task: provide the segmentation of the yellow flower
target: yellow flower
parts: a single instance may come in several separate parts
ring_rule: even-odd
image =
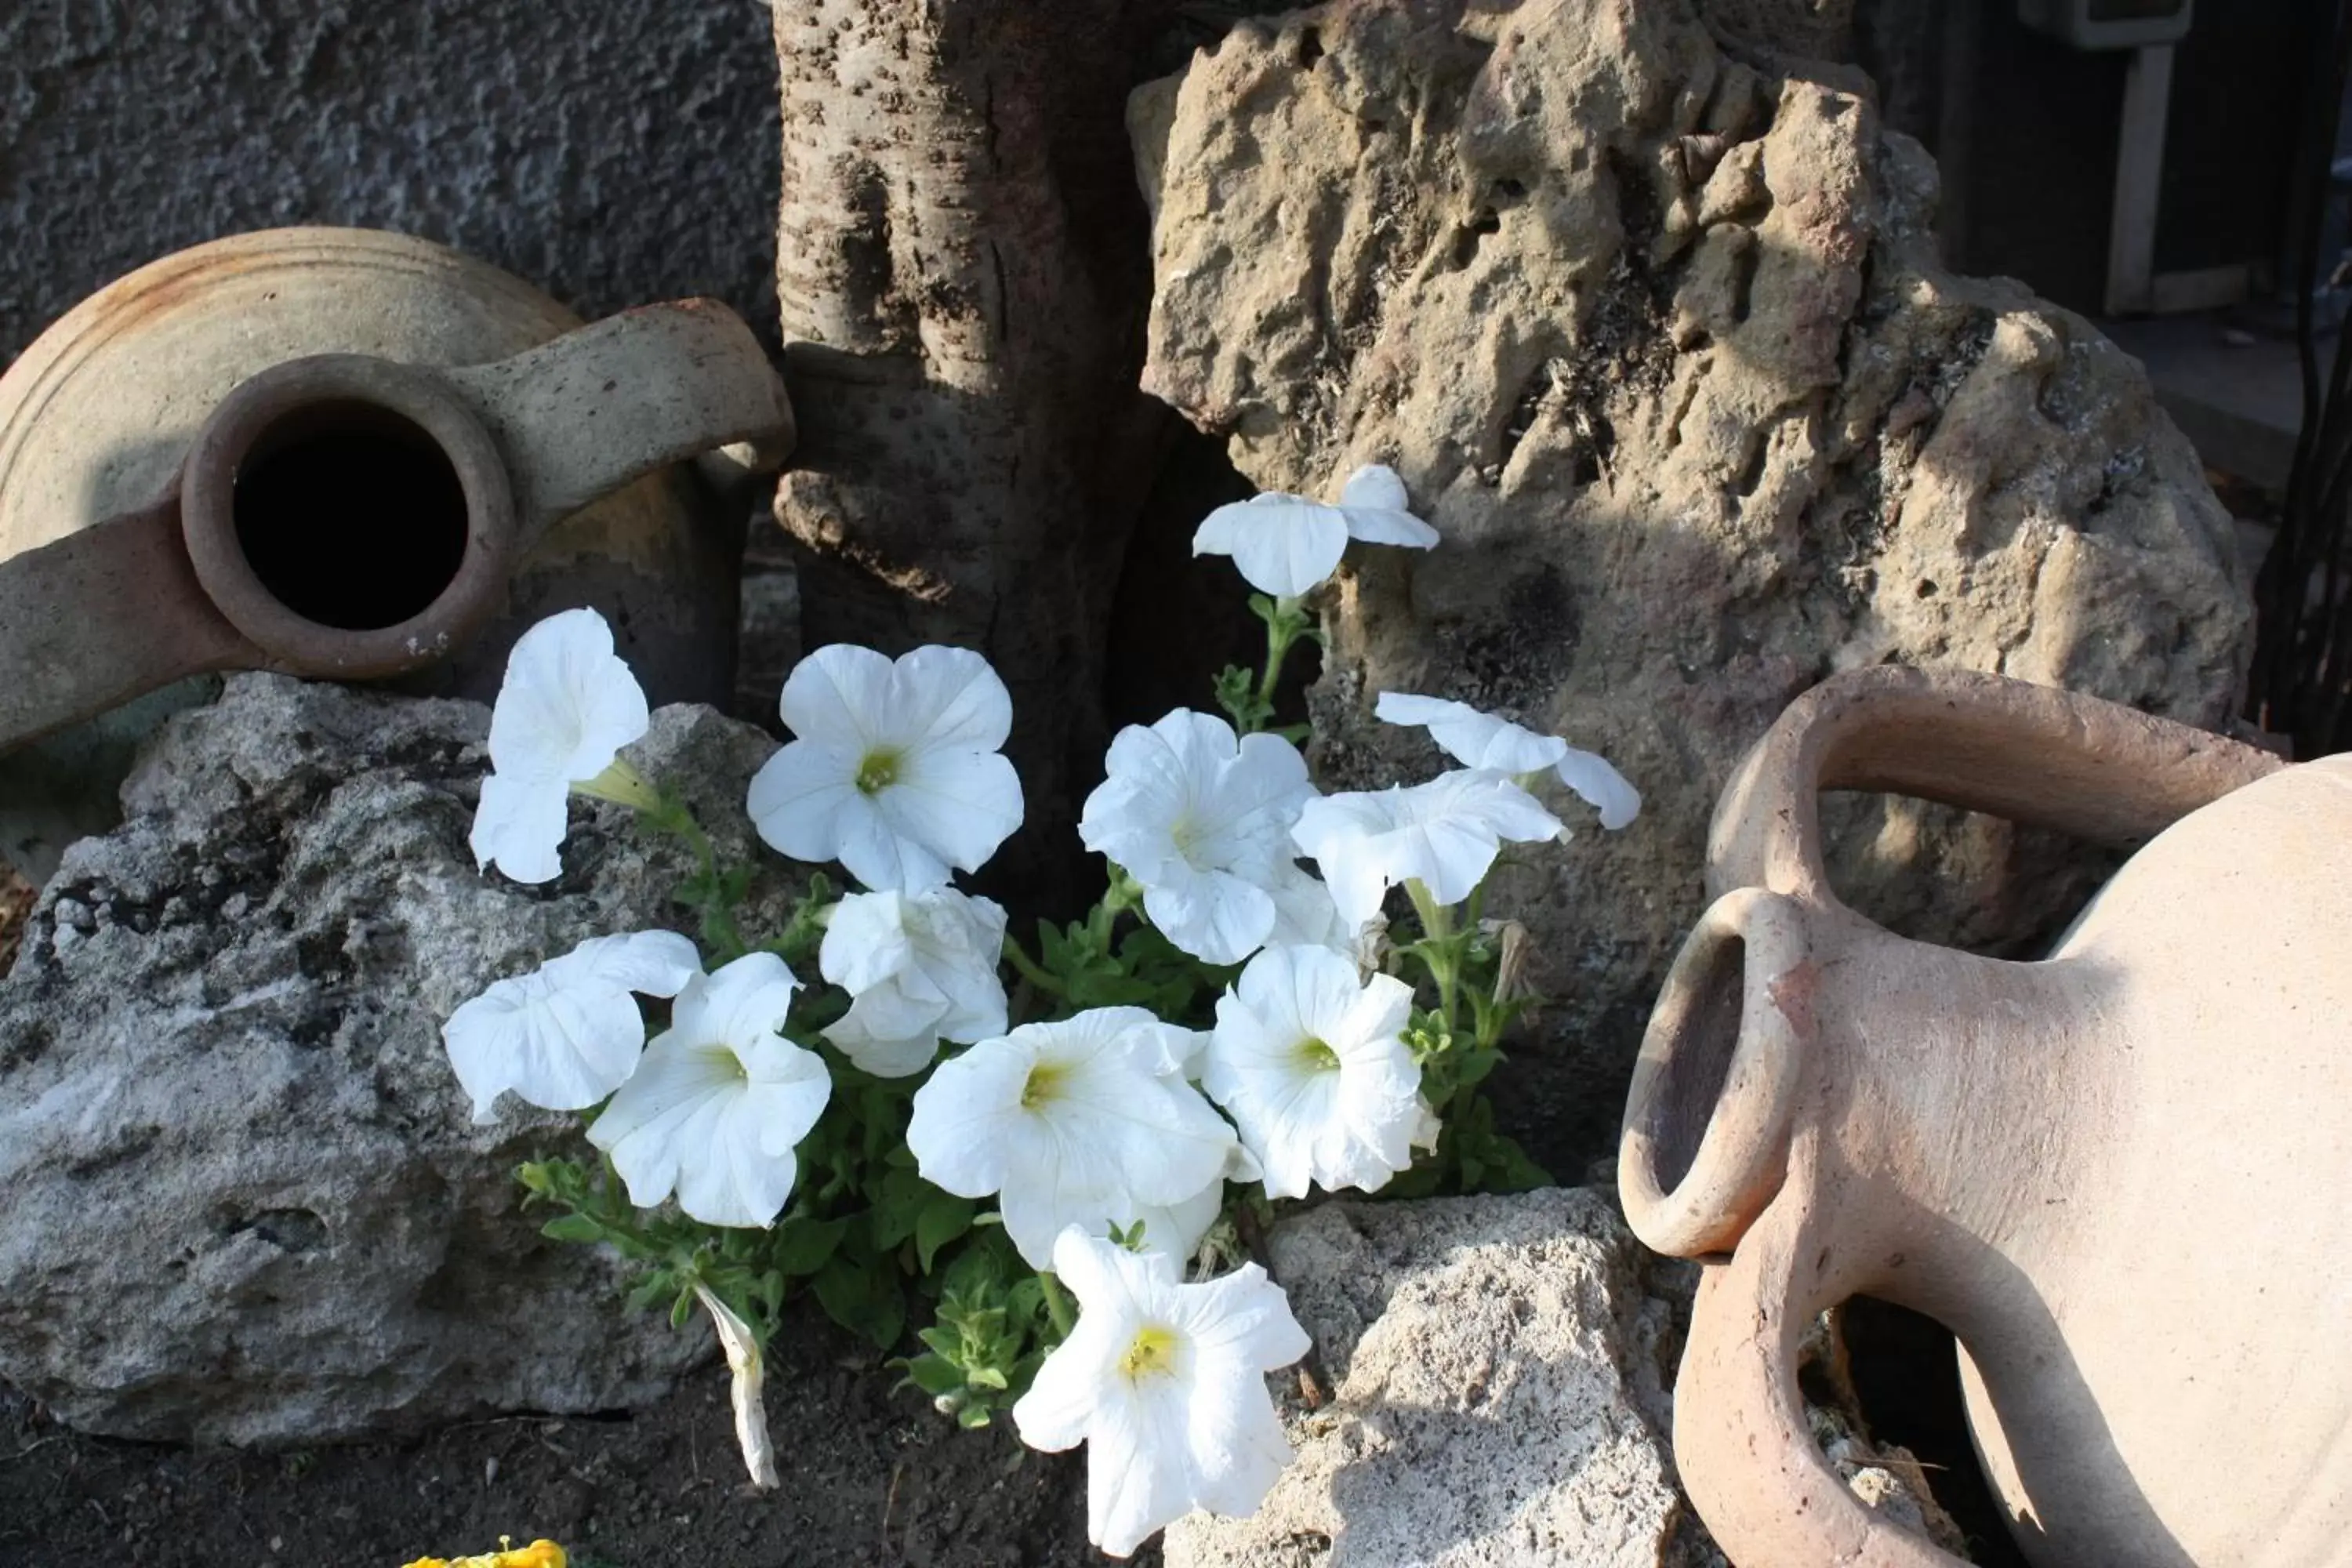
[[[407,1564],[404,1568],[567,1568],[568,1559],[563,1548],[550,1540],[541,1539],[521,1549],[511,1548],[511,1537],[501,1536],[500,1550],[494,1553],[462,1557],[457,1559],[423,1558]]]

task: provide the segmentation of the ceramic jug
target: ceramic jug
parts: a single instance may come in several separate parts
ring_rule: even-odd
[[[654,700],[725,700],[732,682],[738,573],[750,476],[776,467],[793,441],[791,409],[765,353],[740,319],[709,300],[632,310],[592,327],[520,280],[428,241],[373,231],[296,227],[204,244],[138,270],[85,301],[39,337],[0,377],[0,852],[41,875],[67,838],[107,826],[132,743],[169,711],[206,695],[205,673],[255,668],[339,679],[405,676],[410,688],[488,697],[515,637],[546,612],[583,603],[601,609]]]
[[[1685,1485],[1713,1535],[1738,1568],[1922,1568],[1958,1561],[1859,1503],[1810,1436],[1794,1375],[1799,1338],[1820,1311],[1860,1293],[1916,1309],[1953,1331],[1977,1452],[2026,1557],[2045,1568],[2314,1568],[2352,1562],[2352,755],[2289,767],[2264,752],[2102,701],[1988,676],[1877,668],[1838,677],[1797,701],[1747,758],[1722,795],[1710,831],[1707,910],[1673,964],[1641,1050],[1623,1123],[1619,1181],[1632,1226],[1652,1248],[1706,1262],[1675,1394],[1675,1447]],[[2139,848],[2041,963],[1998,962],[1897,937],[1843,906],[1825,880],[1815,804],[1822,789],[1893,791]]]

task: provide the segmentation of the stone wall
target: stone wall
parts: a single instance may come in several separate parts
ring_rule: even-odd
[[[774,60],[765,0],[422,0],[398,5],[323,0],[10,0],[0,5],[0,365],[79,299],[121,274],[173,250],[228,233],[301,222],[393,227],[449,244],[518,273],[591,317],[661,298],[704,292],[724,300],[773,337],[772,227],[777,201]]]

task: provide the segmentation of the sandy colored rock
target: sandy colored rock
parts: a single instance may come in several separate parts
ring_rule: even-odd
[[[538,889],[478,875],[466,841],[485,760],[488,710],[476,703],[383,697],[253,674],[232,678],[221,702],[172,719],[124,786],[125,825],[72,847],[42,896],[0,1000],[0,1374],[83,1430],[149,1439],[289,1444],[394,1431],[509,1411],[601,1411],[650,1401],[711,1349],[708,1333],[622,1312],[614,1269],[599,1254],[543,1240],[512,1178],[520,1160],[582,1147],[574,1120],[502,1101],[499,1123],[476,1128],[437,1037],[441,1021],[466,998],[594,934],[660,925],[692,931],[668,894],[688,868],[683,849],[643,837],[622,808],[575,803],[563,877]],[[707,709],[668,707],[630,755],[649,777],[684,792],[728,856],[751,854],[741,792],[775,742]],[[755,889],[754,919],[777,920],[790,898],[779,869]]]
[[[1706,816],[1735,760],[1792,697],[1836,669],[1884,662],[1965,667],[2070,687],[2208,727],[2228,719],[2246,654],[2249,617],[2226,517],[2137,365],[2082,320],[2011,282],[1952,277],[1934,258],[1935,169],[1916,143],[1883,130],[1850,68],[1782,79],[1726,55],[1684,0],[1545,0],[1507,10],[1436,0],[1367,0],[1240,26],[1174,87],[1146,89],[1133,115],[1155,198],[1156,284],[1146,385],[1228,443],[1238,468],[1261,488],[1330,495],[1358,463],[1391,463],[1445,542],[1429,553],[1363,549],[1331,595],[1331,643],[1316,701],[1321,777],[1336,788],[1433,774],[1440,761],[1418,735],[1371,722],[1378,690],[1429,691],[1500,711],[1616,759],[1648,799],[1632,829],[1602,836],[1582,806],[1560,797],[1578,842],[1532,858],[1496,900],[1536,931],[1551,1010],[1515,1107],[1516,1127],[1563,1169],[1612,1138],[1627,1064],[1663,965],[1700,907]],[[2010,952],[2042,940],[2112,864],[2001,824],[1909,803],[1846,802],[1835,807],[1839,881],[1857,904],[1908,933]]]
[[[1170,1528],[1163,1549],[1169,1568],[1275,1568],[1275,1564],[1436,1565],[1567,1563],[1654,1568],[1675,1535],[1679,1508],[1661,1426],[1660,1352],[1669,1311],[1643,1290],[1636,1247],[1605,1200],[1591,1191],[1557,1189],[1521,1196],[1377,1205],[1328,1204],[1276,1228],[1270,1239],[1273,1269],[1310,1335],[1338,1398],[1316,1411],[1289,1401],[1298,1457],[1255,1518],[1222,1521],[1197,1514]]]

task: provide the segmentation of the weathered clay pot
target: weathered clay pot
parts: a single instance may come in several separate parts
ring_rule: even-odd
[[[1643,1044],[1626,1112],[1619,1172],[1632,1226],[1654,1249],[1708,1260],[1675,1396],[1675,1447],[1685,1483],[1714,1536],[1740,1568],[1943,1564],[1957,1561],[1862,1506],[1838,1481],[1808,1433],[1793,1373],[1798,1339],[1819,1311],[1860,1293],[1917,1309],[1954,1331],[1978,1451],[2028,1558],[2053,1568],[2309,1565],[2352,1561],[2352,755],[2289,768],[2263,752],[2100,701],[1986,676],[1875,669],[1834,679],[1794,704],[1740,767],[1713,819],[1708,910],[1673,967]],[[2042,963],[1998,962],[1898,938],[1843,907],[1824,880],[1815,797],[1824,788],[1895,791],[2141,847]]]
[[[592,327],[521,281],[436,245],[387,232],[299,227],[226,238],[153,263],[99,292],[49,329],[0,378],[0,853],[40,874],[67,838],[106,826],[131,743],[172,709],[205,696],[202,673],[245,667],[357,679],[403,675],[433,689],[487,696],[515,636],[551,609],[586,604],[602,609],[654,700],[724,700],[732,680],[744,477],[780,461],[792,441],[791,410],[762,350],[740,320],[709,300],[635,310]]]

